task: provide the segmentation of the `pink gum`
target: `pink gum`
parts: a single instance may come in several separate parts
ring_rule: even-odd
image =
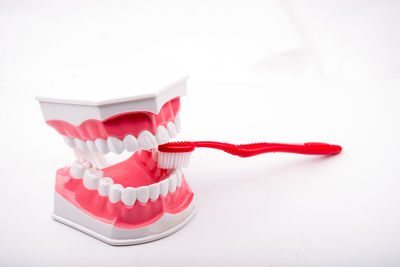
[[[65,121],[59,120],[49,120],[45,122],[55,129],[62,135],[74,138],[78,138],[84,141],[91,140],[93,141],[99,138],[106,140],[109,136],[117,137],[122,140],[125,136],[129,134],[133,135],[137,138],[142,131],[147,130],[155,135],[157,128],[162,125],[162,126],[166,127],[169,122],[174,122],[176,116],[180,108],[180,98],[175,98],[164,104],[159,113],[157,115],[150,112],[128,112],[115,115],[102,121],[91,119],[84,121],[81,125],[77,126],[71,124]]]
[[[140,150],[131,155],[131,157],[121,162],[103,169],[105,177],[112,177],[114,183],[120,184],[125,187],[136,187],[147,186],[153,183],[156,183],[169,177],[173,170],[164,169],[158,168],[157,161],[153,160],[151,151],[144,150]]]

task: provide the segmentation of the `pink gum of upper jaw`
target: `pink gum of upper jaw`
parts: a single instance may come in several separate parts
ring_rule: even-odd
[[[120,201],[114,204],[109,201],[108,197],[100,196],[97,190],[89,190],[84,187],[82,179],[73,179],[69,174],[69,167],[65,167],[57,170],[55,189],[61,196],[88,215],[95,219],[114,226],[121,228],[129,229],[140,228],[153,223],[162,217],[164,213],[172,214],[176,214],[184,210],[190,204],[193,199],[193,193],[183,177],[181,186],[176,188],[174,193],[169,192],[165,197],[161,196],[156,200],[150,200],[144,204],[137,201],[130,208]]]
[[[142,131],[147,130],[155,135],[157,128],[162,125],[162,126],[166,127],[169,122],[174,122],[176,116],[180,108],[180,98],[175,98],[164,104],[159,113],[157,115],[150,112],[128,112],[115,115],[102,121],[92,119],[88,119],[78,126],[73,125],[65,121],[59,120],[49,120],[45,122],[59,132],[62,135],[74,138],[78,138],[84,141],[91,140],[93,141],[99,138],[106,140],[109,136],[117,137],[122,140],[127,134],[133,135],[137,138]]]

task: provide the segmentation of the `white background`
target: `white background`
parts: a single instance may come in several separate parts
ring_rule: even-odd
[[[400,266],[400,170],[398,156],[400,145],[399,137],[400,61],[400,4],[394,1],[304,1],[180,1],[0,1],[0,172],[1,182],[0,205],[0,266],[341,266]],[[124,247],[112,247],[50,219],[55,170],[70,163],[74,156],[58,134],[44,123],[38,104],[33,97],[37,89],[46,84],[69,77],[91,66],[128,73],[130,67],[158,65],[161,61],[184,67],[190,76],[188,95],[182,98],[182,131],[179,139],[205,139],[238,142],[270,141],[283,142],[323,141],[343,145],[343,153],[334,157],[315,157],[274,153],[244,160],[213,150],[197,149],[185,174],[197,198],[198,214],[186,227],[169,237],[146,244]],[[97,88],[83,88],[95,95]]]

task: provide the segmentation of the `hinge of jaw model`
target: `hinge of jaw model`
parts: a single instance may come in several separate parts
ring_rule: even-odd
[[[62,135],[65,143],[73,149],[76,158],[71,165],[59,169],[56,174],[56,180],[53,218],[112,245],[125,245],[141,243],[159,239],[176,231],[186,224],[194,214],[193,194],[184,177],[181,169],[164,170],[157,167],[157,146],[167,142],[176,136],[180,129],[180,97],[186,94],[186,75],[171,81],[155,85],[154,81],[144,82],[148,90],[143,93],[144,87],[139,85],[130,87],[126,94],[116,95],[112,88],[108,90],[111,97],[101,97],[93,93],[93,89],[82,90],[78,84],[73,85],[78,92],[89,91],[89,97],[84,98],[81,94],[78,98],[69,97],[62,98],[47,96],[37,97],[46,123]],[[128,158],[111,166],[103,155],[108,154],[130,154]],[[141,91],[137,94],[130,93]]]

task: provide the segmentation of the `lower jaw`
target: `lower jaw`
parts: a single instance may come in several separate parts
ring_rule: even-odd
[[[196,213],[196,209],[192,201],[184,210],[176,214],[170,214],[166,213],[159,218],[156,222],[139,228],[131,229],[117,227],[111,224],[104,223],[93,218],[79,209],[62,197],[59,193],[55,192],[54,199],[54,212],[52,218],[56,220],[78,230],[102,241],[111,245],[118,246],[139,244],[156,240],[167,236],[179,230],[189,222]]]
[[[160,195],[158,199],[154,200],[150,200],[146,203],[142,203],[138,201],[132,206],[127,206],[120,201],[116,203],[110,202],[107,196],[102,196],[98,194],[97,190],[89,190],[83,184],[82,179],[76,179],[70,176],[69,171],[69,167],[65,167],[58,170],[56,177],[55,191],[66,200],[89,216],[101,222],[121,228],[130,229],[141,228],[153,223],[159,219],[165,214],[176,214],[182,212],[192,202],[193,194],[185,179],[182,176],[182,182],[181,186],[176,188],[175,192],[170,192],[164,197]]]
[[[194,214],[193,194],[182,173],[182,181],[176,189],[158,197],[157,199],[149,199],[145,204],[138,200],[131,206],[127,206],[121,201],[112,204],[108,196],[101,196],[97,190],[91,190],[85,187],[83,179],[77,179],[70,175],[70,167],[65,167],[58,170],[56,174],[54,210],[53,218],[112,245],[126,245],[152,241],[170,234],[182,227]],[[135,186],[135,182],[145,185],[151,182],[144,177],[152,177],[154,183],[158,179],[167,179],[169,174],[152,165],[157,164],[148,158],[152,153],[144,150],[143,153],[136,153],[129,159],[116,165],[104,169],[104,173],[106,173],[125,186]],[[136,182],[131,180],[129,173],[134,174]],[[142,166],[142,159],[146,161],[147,166]],[[120,172],[125,168],[126,172]]]

